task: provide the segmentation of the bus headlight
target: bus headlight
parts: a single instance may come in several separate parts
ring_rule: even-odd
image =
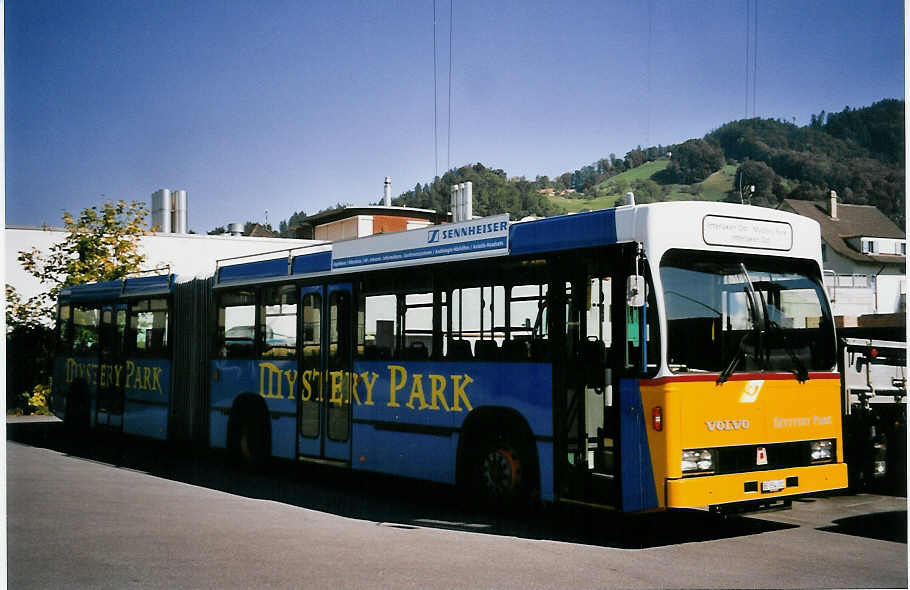
[[[681,468],[683,475],[688,474],[712,472],[714,469],[714,461],[713,452],[708,449],[696,449],[692,450],[682,450]]]
[[[830,440],[818,440],[810,442],[810,460],[813,462],[824,462],[833,460],[833,442]]]

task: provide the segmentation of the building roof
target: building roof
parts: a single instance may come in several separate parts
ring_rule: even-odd
[[[403,217],[426,220],[436,224],[448,220],[448,214],[441,214],[434,210],[417,208],[392,206],[388,207],[379,205],[380,206],[350,206],[315,214],[304,219],[302,223],[309,224],[313,227],[359,215],[377,215],[397,217]]]
[[[249,232],[244,234],[245,236],[254,237],[262,237],[271,238],[278,237],[276,233],[257,223],[254,223]]]
[[[837,219],[832,219],[823,204],[818,202],[793,199],[784,199],[784,205],[799,214],[815,220],[820,224],[822,240],[837,253],[851,260],[868,263],[891,264],[905,264],[905,256],[890,254],[866,254],[856,250],[847,243],[847,239],[861,237],[899,239],[903,239],[907,236],[895,223],[874,206],[837,203]]]

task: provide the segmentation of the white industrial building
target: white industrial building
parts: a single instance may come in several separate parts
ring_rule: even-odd
[[[166,268],[177,276],[189,277],[211,275],[215,270],[216,260],[306,247],[322,243],[318,240],[273,238],[269,237],[241,237],[229,235],[200,235],[187,233],[187,194],[185,190],[160,189],[152,194],[151,233],[140,237],[141,250],[147,257],[142,269]],[[6,283],[14,287],[24,300],[42,292],[46,287],[24,269],[18,259],[19,251],[29,251],[34,248],[46,253],[51,246],[64,240],[68,234],[65,230],[57,228],[43,228],[19,226],[7,226],[5,232],[5,247]]]

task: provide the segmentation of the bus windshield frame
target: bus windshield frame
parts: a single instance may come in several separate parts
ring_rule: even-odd
[[[690,250],[670,250],[661,257],[660,270],[667,327],[666,359],[671,373],[719,373],[718,383],[724,382],[735,372],[792,372],[799,381],[808,380],[810,371],[831,372],[836,364],[836,345],[830,308],[814,261],[790,258]]]

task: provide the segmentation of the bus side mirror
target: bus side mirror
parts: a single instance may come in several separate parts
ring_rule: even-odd
[[[632,275],[627,278],[626,293],[627,305],[630,307],[639,308],[643,307],[645,303],[645,280],[643,275]]]

